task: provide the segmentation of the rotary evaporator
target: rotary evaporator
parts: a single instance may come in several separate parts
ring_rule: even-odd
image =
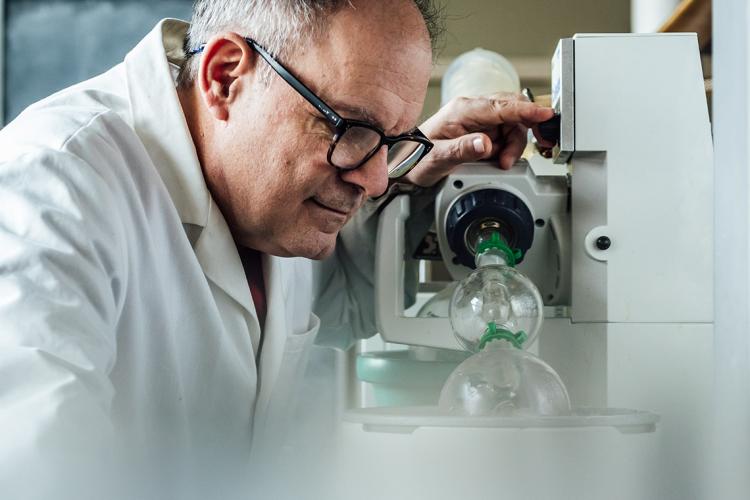
[[[358,498],[507,498],[644,499],[693,498],[703,469],[704,412],[710,407],[713,349],[712,257],[713,189],[711,134],[697,41],[693,34],[625,35],[578,35],[560,41],[552,59],[551,103],[558,117],[542,128],[557,144],[551,155],[528,154],[507,172],[488,162],[462,165],[442,183],[427,206],[409,195],[397,195],[380,213],[376,262],[376,310],[381,340],[360,342],[340,366],[342,405],[336,439],[334,499],[359,491]],[[475,95],[497,90],[518,91],[518,78],[501,57],[481,50],[455,62],[444,78],[444,95]],[[418,294],[412,292],[420,262],[440,262],[444,274],[423,272]]]

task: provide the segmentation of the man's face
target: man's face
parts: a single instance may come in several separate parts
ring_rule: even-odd
[[[240,89],[229,110],[229,117],[215,133],[208,165],[204,165],[211,190],[239,244],[273,255],[324,258],[333,251],[337,234],[367,198],[383,193],[387,187],[386,151],[384,147],[363,166],[353,171],[339,171],[326,161],[333,134],[332,128],[319,112],[274,72],[266,88],[257,73],[265,63],[256,53],[253,73],[239,79]],[[385,2],[354,2],[357,9],[347,8],[331,18],[330,30],[314,44],[289,55],[281,62],[343,117],[368,121],[378,126],[388,135],[404,134],[414,128],[422,107],[431,69],[431,51],[426,29],[419,13],[411,1],[394,0]]]

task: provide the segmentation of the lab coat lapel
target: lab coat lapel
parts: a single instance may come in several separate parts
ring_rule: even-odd
[[[287,284],[284,278],[283,259],[265,254],[263,258],[265,284],[267,300],[267,314],[259,363],[260,390],[256,407],[256,418],[262,426],[267,416],[267,412],[272,392],[280,370],[287,339],[289,321],[287,317],[290,308],[286,306],[287,294]]]
[[[194,250],[205,275],[209,279],[233,299],[248,312],[249,328],[254,352],[258,352],[260,341],[260,327],[243,266],[234,240],[224,218],[215,202],[210,198],[207,223],[194,246]]]
[[[207,278],[245,310],[254,352],[258,353],[260,328],[243,267],[234,241],[224,218],[209,193],[177,94],[168,63],[178,64],[183,56],[182,43],[188,24],[165,19],[126,57],[125,64],[130,96],[133,126],[158,170],[183,223],[203,228],[194,245],[195,253]],[[309,285],[300,283],[293,259],[264,256],[263,265],[268,306],[259,363],[260,389],[256,404],[254,427],[263,426],[286,406],[291,397],[289,385],[293,385],[319,324],[317,318],[310,315],[308,300],[289,300],[291,281],[297,279],[296,287]],[[290,344],[290,334],[295,331]]]
[[[249,288],[236,246],[225,220],[209,193],[191,136],[177,94],[169,63],[179,64],[183,56],[183,40],[188,27],[186,23],[174,20],[163,20],[125,57],[125,64],[131,107],[133,126],[159,173],[183,223],[203,228],[194,246],[195,253],[206,276],[246,311],[255,353],[259,344],[259,327]]]

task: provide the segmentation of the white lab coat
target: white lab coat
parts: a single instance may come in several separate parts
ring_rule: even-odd
[[[155,498],[187,498],[201,489],[195,483],[204,482],[214,498],[225,497],[210,474],[244,474],[252,439],[267,451],[284,437],[306,356],[321,323],[313,311],[313,269],[310,260],[264,257],[263,268],[268,300],[268,314],[261,347],[260,329],[238,253],[226,223],[208,192],[174,86],[174,64],[181,58],[185,23],[164,20],[112,70],[33,105],[0,133],[0,498],[71,497],[93,492],[110,499],[119,486],[157,492],[166,485],[171,493],[152,493]],[[341,244],[336,257],[321,268],[323,307],[331,322],[326,341],[343,345],[374,330],[372,314],[359,315],[361,302],[371,300],[371,265],[354,264],[362,255]],[[373,230],[369,221],[348,236],[356,247],[358,232]],[[123,484],[113,486],[112,470]]]

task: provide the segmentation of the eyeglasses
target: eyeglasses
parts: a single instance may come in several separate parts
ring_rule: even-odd
[[[333,127],[334,135],[328,151],[327,160],[331,165],[341,170],[353,170],[363,165],[377,153],[384,144],[388,149],[387,161],[389,178],[397,178],[406,174],[427,155],[434,145],[420,130],[416,129],[411,133],[389,137],[379,128],[365,121],[346,119],[342,117],[297,78],[260,45],[250,38],[245,38],[246,43],[261,56],[278,75],[319,111]],[[205,44],[189,52],[190,56],[200,53],[204,50]]]

